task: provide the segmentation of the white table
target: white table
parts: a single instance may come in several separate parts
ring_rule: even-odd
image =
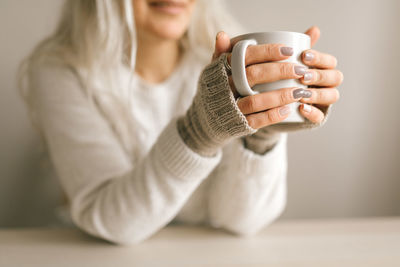
[[[200,227],[178,226],[171,226],[164,229],[150,239],[141,244],[127,247],[117,246],[88,236],[75,229],[0,229],[0,267],[22,267],[27,266],[54,267],[75,266],[79,267],[90,266],[96,267],[109,266],[115,267],[136,266],[295,266],[316,266],[321,267],[338,266],[365,267],[369,266],[390,267],[400,266],[400,218],[369,218],[371,219],[281,221],[272,225],[256,236],[249,238],[239,238],[220,231]]]

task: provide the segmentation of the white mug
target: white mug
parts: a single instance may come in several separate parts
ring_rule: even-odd
[[[278,62],[289,62],[307,67],[302,63],[301,56],[302,52],[310,48],[311,41],[309,36],[305,34],[295,32],[275,31],[273,32],[269,32],[251,33],[235,37],[231,40],[233,47],[231,61],[232,75],[233,81],[238,92],[242,96],[247,96],[256,94],[258,92],[263,92],[275,90],[283,88],[294,87],[307,88],[307,86],[300,83],[298,79],[292,79],[282,80],[270,83],[258,84],[250,88],[247,80],[245,67],[245,60],[246,50],[248,46],[253,45],[272,43],[280,43],[293,48],[293,55],[287,59]],[[305,120],[298,110],[300,103],[296,102],[289,105],[291,111],[289,116],[283,121],[284,123],[299,122],[304,122]]]

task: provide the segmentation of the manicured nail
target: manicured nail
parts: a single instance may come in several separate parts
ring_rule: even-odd
[[[304,56],[304,60],[307,61],[312,61],[314,58],[314,54],[310,52],[306,52]]]
[[[293,48],[291,47],[281,47],[280,50],[281,54],[285,56],[292,56],[293,54]]]
[[[303,104],[303,110],[308,113],[310,113],[312,109],[310,105],[306,104]]]
[[[309,90],[306,90],[302,88],[298,88],[298,89],[293,90],[293,97],[294,99],[301,98],[310,98],[312,94],[313,93]]]
[[[293,90],[293,96],[295,99],[302,98],[310,98],[312,94],[313,93],[309,90],[306,90],[302,88],[298,88],[298,89]]]
[[[294,69],[296,74],[299,75],[303,75],[305,74],[307,69],[305,67],[301,66],[295,66]]]
[[[303,88],[300,88],[293,90],[293,98],[295,99],[302,98],[304,94],[304,90]]]
[[[313,77],[313,73],[311,72],[306,72],[304,75],[304,81],[311,81]]]
[[[279,113],[281,116],[285,116],[290,113],[290,107],[286,105],[286,106],[283,107],[279,109]]]

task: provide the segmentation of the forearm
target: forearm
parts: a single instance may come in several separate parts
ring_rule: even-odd
[[[130,172],[120,177],[110,178],[86,190],[81,190],[72,198],[72,216],[75,222],[83,229],[93,235],[121,244],[139,242],[147,238],[168,223],[174,218],[188,198],[204,178],[206,178],[219,161],[219,155],[212,158],[204,158],[191,151],[180,139],[174,125],[170,125],[161,135],[158,141],[146,157]]]
[[[234,146],[224,149],[224,156],[217,168],[212,174],[212,183],[210,187],[209,208],[210,218],[210,222],[213,226],[224,228],[239,234],[251,234],[256,232],[277,218],[284,208],[286,201],[286,174],[287,170],[286,149],[286,136],[283,136],[276,146],[266,154],[262,156],[253,153],[243,148],[238,149],[241,143],[237,142]],[[235,161],[237,164],[230,164]]]

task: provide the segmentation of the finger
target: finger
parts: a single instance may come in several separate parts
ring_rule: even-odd
[[[303,97],[310,97],[312,93],[309,91],[302,88],[285,88],[282,89],[271,91],[249,96],[239,99],[237,102],[238,107],[244,115],[255,113],[269,109],[286,105],[295,102],[299,101]]]
[[[312,27],[308,29],[305,33],[306,34],[310,36],[311,40],[311,47],[315,45],[315,44],[318,40],[320,36],[320,29],[316,26],[312,26]]]
[[[337,59],[333,56],[329,54],[323,53],[313,50],[307,50],[302,53],[302,59],[304,63],[306,65],[321,69],[332,69],[336,68],[337,64]]]
[[[225,33],[226,32],[221,31],[217,34],[216,38],[214,54],[213,53],[212,60],[218,58],[221,54],[232,51],[231,50],[231,45],[229,36]]]
[[[252,87],[257,84],[266,83],[286,79],[297,79],[302,78],[305,73],[307,72],[307,68],[303,66],[297,65],[292,63],[282,62],[275,62],[271,63],[267,63],[250,65],[251,66],[246,67],[246,74],[249,85]]]
[[[310,91],[311,95],[310,97],[300,99],[300,102],[305,103],[315,104],[328,105],[332,104],[338,101],[340,97],[339,91],[335,88],[321,88],[315,89],[309,88],[306,90]]]
[[[270,109],[266,111],[251,114],[246,116],[248,123],[252,128],[257,129],[273,124],[277,123],[282,121],[288,117],[290,113],[290,107],[288,106],[285,106],[281,107]]]
[[[324,119],[324,115],[322,111],[315,107],[307,104],[301,104],[299,108],[300,112],[305,118],[314,123],[320,123]]]
[[[343,75],[340,71],[335,69],[331,70],[309,69],[302,79],[300,79],[301,82],[306,85],[313,85],[327,87],[338,87],[343,81]]]
[[[284,60],[288,58],[293,55],[293,48],[286,46],[282,44],[264,44],[262,45],[253,45],[248,47],[246,51],[245,64],[248,65],[266,62],[271,61],[275,61]]]
[[[293,48],[286,46],[282,44],[264,44],[260,45],[252,45],[248,47],[246,51],[245,62],[246,66],[253,64],[262,63],[270,61],[275,61],[284,60],[288,58],[293,55]],[[231,63],[231,53],[228,57],[228,62]]]

